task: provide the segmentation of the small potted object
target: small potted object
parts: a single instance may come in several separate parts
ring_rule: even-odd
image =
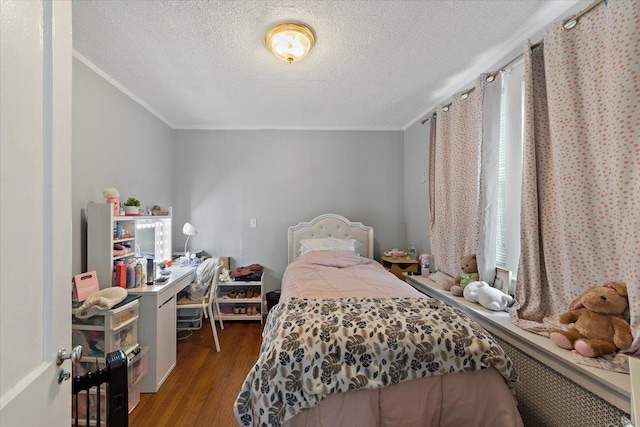
[[[138,215],[139,213],[140,205],[140,201],[132,197],[129,197],[124,203],[125,215]]]

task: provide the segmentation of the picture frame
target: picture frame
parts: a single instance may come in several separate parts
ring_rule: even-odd
[[[499,289],[506,294],[511,295],[511,289],[512,271],[498,267],[496,267],[496,273],[493,287]]]

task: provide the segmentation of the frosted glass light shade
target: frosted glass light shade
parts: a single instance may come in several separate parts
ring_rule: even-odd
[[[312,30],[308,26],[298,23],[282,23],[275,26],[268,31],[265,36],[265,43],[275,56],[290,63],[304,58],[315,44],[315,37]]]

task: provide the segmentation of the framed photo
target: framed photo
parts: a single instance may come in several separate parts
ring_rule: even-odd
[[[511,295],[511,278],[512,274],[510,270],[507,270],[496,266],[496,276],[494,282],[494,287],[500,290],[509,295]]]

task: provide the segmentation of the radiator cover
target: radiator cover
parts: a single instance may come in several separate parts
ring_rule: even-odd
[[[525,426],[538,427],[548,426],[553,427],[567,426],[596,427],[605,427],[611,424],[618,427],[622,416],[630,417],[629,415],[572,381],[548,367],[502,339],[494,335],[494,337],[512,360],[520,378],[516,386],[516,394],[518,402],[518,408]]]

